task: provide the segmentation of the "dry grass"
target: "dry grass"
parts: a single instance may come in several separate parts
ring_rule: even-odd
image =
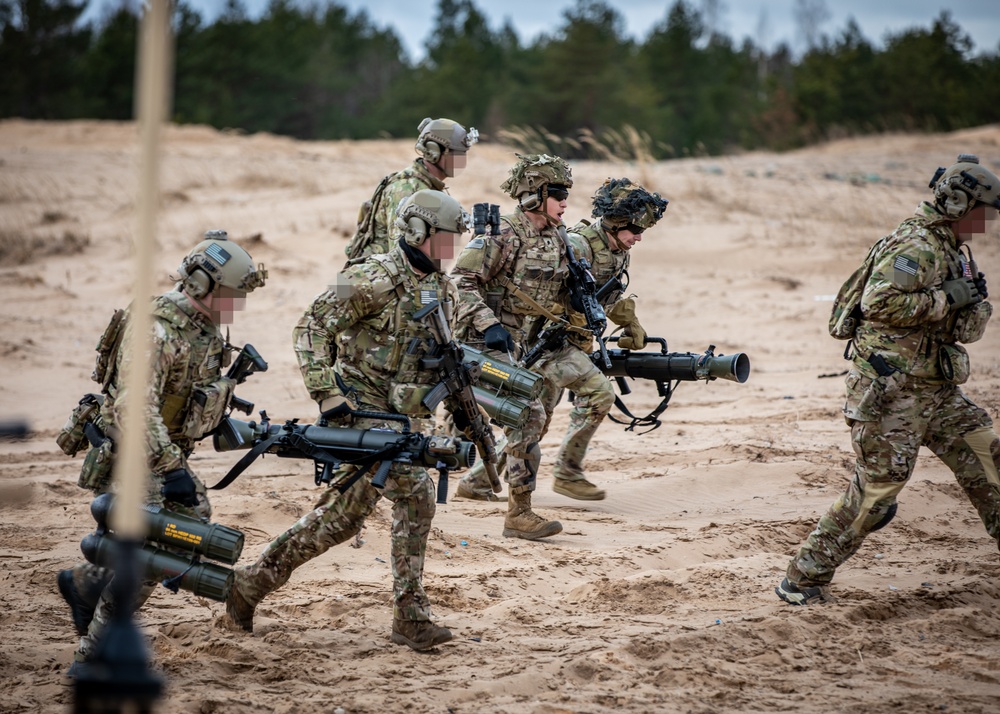
[[[60,255],[74,255],[83,252],[91,242],[89,235],[67,230],[60,235],[54,234],[34,235],[30,232],[13,228],[0,228],[0,265],[5,266],[22,265],[47,256]]]

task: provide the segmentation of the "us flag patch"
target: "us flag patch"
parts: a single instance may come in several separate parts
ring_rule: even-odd
[[[205,254],[215,262],[221,266],[226,264],[231,259],[231,255],[223,248],[217,244],[213,243],[205,249]]]
[[[894,269],[898,271],[902,271],[912,276],[916,275],[918,264],[917,262],[903,255],[896,257],[894,264]]]
[[[901,255],[897,256],[893,264],[893,281],[897,284],[903,287],[909,287],[913,285],[915,281],[915,277],[919,266],[918,262],[906,256]]]
[[[220,364],[220,355],[218,354],[208,356],[206,364],[206,368],[209,370],[214,370],[218,368]]]

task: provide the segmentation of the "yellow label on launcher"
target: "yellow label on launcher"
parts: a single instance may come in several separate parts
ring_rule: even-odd
[[[181,541],[197,545],[201,543],[202,537],[182,530],[178,530],[175,524],[171,523],[166,526],[164,532],[164,536],[179,541]]]

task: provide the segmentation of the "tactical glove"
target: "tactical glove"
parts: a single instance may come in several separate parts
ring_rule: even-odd
[[[352,413],[352,405],[343,395],[335,395],[322,400],[319,404],[321,419],[325,420],[332,419],[339,419]]]
[[[977,277],[973,279],[977,291],[984,300],[988,297],[988,290],[987,290],[985,274],[983,272],[979,272]]]
[[[484,341],[487,348],[503,352],[512,353],[515,349],[515,345],[512,337],[506,328],[499,323],[488,327],[484,333]]]
[[[624,328],[623,332],[618,341],[618,346],[623,349],[640,350],[644,348],[646,344],[647,333],[638,321],[635,312],[635,300],[631,298],[625,298],[615,303],[608,311],[607,316],[614,323]]]
[[[963,277],[951,280],[943,281],[942,288],[947,295],[948,302],[953,308],[958,309],[967,305],[983,300],[977,290],[976,285],[972,279]]]
[[[161,488],[161,494],[166,500],[190,507],[198,506],[198,498],[195,483],[189,471],[185,468],[178,468],[163,475],[163,484]]]

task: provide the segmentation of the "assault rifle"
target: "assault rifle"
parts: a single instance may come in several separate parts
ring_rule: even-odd
[[[584,315],[587,329],[591,331],[598,344],[601,362],[598,366],[609,369],[611,365],[602,336],[607,326],[607,318],[599,299],[596,282],[590,270],[590,263],[584,258],[577,258],[573,249],[564,225],[558,225],[557,230],[567,250],[569,277],[568,285],[571,297],[571,306]]]
[[[567,328],[562,324],[551,324],[542,330],[535,342],[521,360],[521,365],[525,368],[530,368],[546,354],[560,349],[565,343],[567,332]],[[623,289],[624,285],[618,277],[612,277],[594,295],[599,308],[603,299],[609,294]],[[611,369],[611,364],[603,337],[598,336],[599,350],[601,362],[597,365],[603,369]]]
[[[249,375],[260,372],[267,372],[268,364],[251,344],[247,343],[240,350],[236,358],[227,372],[226,377],[234,380],[237,385],[244,383]],[[251,414],[255,405],[234,395],[230,398],[230,407],[247,415]]]
[[[438,484],[438,501],[442,503],[442,486],[447,487],[446,475],[449,469],[469,468],[474,465],[476,457],[471,442],[447,436],[429,436],[411,432],[408,418],[403,415],[361,411],[353,411],[353,417],[402,422],[402,432],[377,428],[365,429],[299,424],[297,419],[289,420],[282,425],[271,424],[265,411],[260,411],[261,423],[227,418],[229,429],[219,429],[212,438],[215,451],[251,450],[211,489],[218,490],[226,487],[263,453],[271,453],[284,458],[310,459],[314,462],[315,482],[319,485],[331,482],[333,469],[343,464],[358,465],[358,471],[337,488],[343,494],[378,462],[378,468],[371,482],[376,488],[384,488],[392,463],[416,464],[437,468],[442,477]]]
[[[449,396],[453,399],[468,423],[467,432],[476,445],[491,483],[493,491],[499,493],[502,488],[496,468],[497,461],[496,444],[490,425],[483,417],[478,406],[474,387],[478,381],[481,370],[480,364],[467,365],[463,349],[454,341],[440,301],[435,301],[416,312],[413,317],[417,321],[427,320],[435,341],[430,347],[430,352],[436,356],[421,359],[422,368],[438,370],[442,380],[423,398],[422,404],[432,412],[442,400]]]
[[[742,383],[746,382],[750,373],[750,359],[745,353],[735,353],[731,355],[714,354],[715,345],[710,345],[704,354],[669,352],[665,338],[647,337],[647,343],[660,344],[660,353],[615,349],[604,352],[596,351],[591,354],[592,361],[607,376],[615,378],[622,396],[632,393],[624,377],[650,380],[655,382],[661,403],[646,417],[636,417],[630,413],[619,397],[615,397],[615,404],[630,421],[623,421],[610,417],[614,422],[628,425],[626,430],[634,430],[636,426],[648,426],[650,431],[660,426],[659,416],[667,407],[674,390],[681,381],[709,381],[720,379]],[[610,367],[602,366],[603,354],[609,358]],[[617,336],[611,336],[604,341],[617,342]]]

